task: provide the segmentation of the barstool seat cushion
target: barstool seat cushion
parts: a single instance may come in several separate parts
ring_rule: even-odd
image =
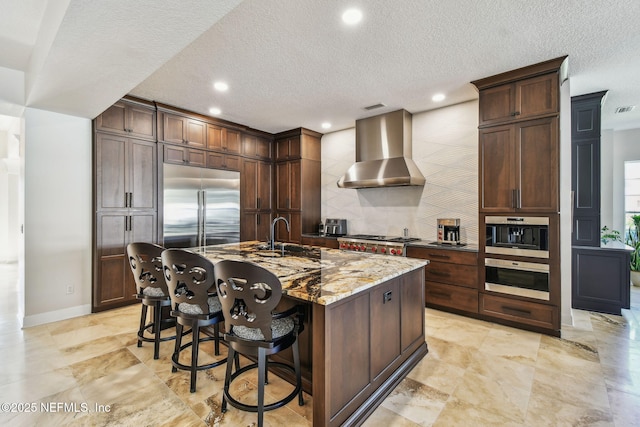
[[[199,305],[195,304],[184,303],[180,303],[178,306],[178,311],[186,314],[190,314],[197,315],[204,314],[201,309]],[[209,306],[209,313],[213,313],[220,312],[222,308],[221,304],[217,296],[208,297],[207,301]]]
[[[148,286],[144,288],[142,292],[144,296],[157,297],[162,297],[166,296],[162,289],[160,288]]]
[[[280,338],[292,332],[294,328],[294,321],[290,316],[285,318],[277,319],[273,319],[271,324],[273,340]],[[237,336],[243,339],[255,341],[265,341],[265,338],[262,332],[259,328],[251,328],[237,325],[233,329],[233,333]]]

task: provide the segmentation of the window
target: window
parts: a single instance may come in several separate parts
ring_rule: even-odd
[[[625,228],[624,235],[626,240],[630,229],[633,225],[633,222],[631,218],[634,215],[640,215],[640,161],[625,161],[625,181],[624,185],[625,191]]]

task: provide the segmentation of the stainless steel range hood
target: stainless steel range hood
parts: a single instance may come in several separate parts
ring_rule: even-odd
[[[415,185],[420,186],[425,185],[425,179],[412,159],[412,132],[411,127],[412,115],[404,109],[356,121],[356,163],[351,166],[343,177],[338,180],[337,185],[342,188],[366,188]]]

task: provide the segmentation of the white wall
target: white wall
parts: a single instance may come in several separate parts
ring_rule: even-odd
[[[322,218],[347,218],[349,234],[380,234],[401,236],[405,227],[409,229],[411,236],[434,241],[436,237],[436,218],[461,218],[461,239],[468,243],[478,244],[478,101],[474,100],[452,106],[413,115],[413,158],[426,179],[425,187],[401,187],[358,189],[337,188],[336,182],[355,161],[355,128],[326,134],[322,139]]]
[[[613,189],[612,206],[612,219],[613,229],[619,230],[622,234],[625,228],[624,221],[624,161],[640,160],[640,129],[631,129],[629,130],[617,131],[613,132],[612,176]]]
[[[20,131],[20,119],[14,118],[3,117],[7,121],[12,122],[7,131],[0,131],[0,263],[13,263],[18,261],[18,232],[19,228],[18,197],[19,168],[20,164],[19,153],[19,141],[16,136]]]
[[[572,209],[571,186],[572,175],[571,154],[571,103],[569,78],[562,83],[560,91],[560,108],[562,113],[560,119],[560,260],[561,300],[561,324],[573,325],[573,319],[571,306],[572,292],[572,241],[571,237],[572,223]]]
[[[25,164],[24,169],[24,279],[25,294],[24,327],[90,313],[91,299],[92,207],[91,142],[91,120],[28,108],[24,117]],[[72,294],[66,294],[68,285],[75,289]]]

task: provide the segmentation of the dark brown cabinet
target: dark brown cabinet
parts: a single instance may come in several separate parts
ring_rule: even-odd
[[[242,154],[245,156],[260,159],[267,160],[271,160],[271,141],[264,137],[260,137],[250,134],[242,134]]]
[[[427,259],[431,262],[424,268],[425,280],[425,306],[448,310],[452,310],[467,313],[478,313],[478,256],[477,252],[448,249],[417,247],[409,246],[407,250],[407,256],[423,259]]]
[[[558,119],[553,117],[516,123],[512,125],[506,125],[483,128],[479,130],[480,156],[480,212],[545,212],[554,213],[559,211],[559,142]]]
[[[241,197],[241,240],[268,240],[270,233],[270,225],[272,218],[272,183],[273,167],[271,162],[267,162],[246,158],[242,160],[240,199]]]
[[[110,107],[96,118],[95,123],[96,131],[103,132],[115,133],[132,137],[137,138],[156,141],[156,112],[145,105],[141,105],[134,102],[130,102],[122,100]]]
[[[551,331],[556,331],[559,327],[559,308],[555,306],[546,304],[539,303],[490,294],[486,294],[480,293],[479,313],[481,314],[511,322],[518,324],[523,324],[540,329]]]
[[[157,184],[156,173],[157,163],[156,144],[146,141],[113,135],[98,133],[95,139],[95,190],[96,210],[123,209],[154,210],[157,205]]]
[[[220,126],[211,124],[207,124],[207,148],[213,150],[227,152],[231,154],[241,154],[241,132]]]
[[[321,172],[320,163],[321,155],[320,140],[321,134],[301,128],[276,135],[275,143],[276,147],[275,181],[276,187],[275,207],[278,215],[290,220],[291,230],[288,236],[283,224],[277,227],[277,238],[281,240],[300,243],[302,234],[315,232],[320,219],[320,184]]]
[[[219,169],[225,169],[229,170],[240,171],[240,156],[222,154],[217,152],[207,152],[206,167],[210,168]]]
[[[136,288],[126,254],[126,248],[129,243],[140,241],[147,242],[156,242],[156,212],[103,212],[96,215],[96,265],[94,269],[95,276],[94,281],[93,304],[94,310],[116,307],[128,303],[135,302]]]
[[[165,144],[163,149],[164,153],[164,163],[180,164],[198,167],[207,167],[207,152],[203,150],[193,149],[186,147],[175,146],[167,144]]]
[[[243,212],[241,216],[240,237],[241,241],[251,241],[255,240],[262,241],[268,241],[270,234],[270,226],[272,218],[272,215],[270,211],[266,212],[261,212],[252,211],[248,212]]]
[[[483,89],[479,100],[480,118],[479,122],[480,126],[493,125],[512,121],[529,119],[559,112],[559,89],[558,75],[553,73],[525,79],[511,83]]]
[[[206,148],[206,123],[202,121],[178,115],[163,112],[161,113],[162,121],[162,141],[167,143],[178,144],[186,144],[193,147],[202,148]]]

